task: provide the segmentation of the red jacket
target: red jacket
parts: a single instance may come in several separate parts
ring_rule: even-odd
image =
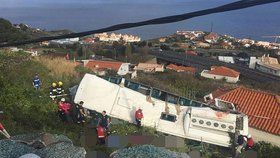
[[[0,123],[0,130],[4,130],[4,126]]]
[[[248,138],[247,142],[247,146],[252,147],[253,147],[254,143],[253,139],[252,138]]]
[[[97,129],[97,134],[98,138],[104,138],[105,137],[104,130],[102,126],[98,126]]]
[[[62,102],[60,102],[59,105],[59,110],[61,110],[67,114],[69,114],[70,113],[71,105],[70,103]]]
[[[142,119],[143,117],[143,115],[142,110],[138,109],[135,113],[135,118],[138,119]]]

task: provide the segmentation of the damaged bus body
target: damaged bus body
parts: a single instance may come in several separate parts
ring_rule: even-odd
[[[86,74],[82,80],[77,90],[74,100],[75,103],[82,101],[84,102],[84,108],[101,112],[104,110],[111,116],[120,119],[133,123],[135,121],[134,116],[135,111],[139,108],[143,110],[144,118],[141,125],[154,128],[158,131],[168,134],[180,137],[208,143],[226,147],[230,147],[232,143],[232,139],[235,134],[248,135],[248,120],[247,116],[236,112],[224,112],[211,108],[207,105],[196,101],[174,95],[164,91],[120,78],[110,78],[104,79],[94,75]]]

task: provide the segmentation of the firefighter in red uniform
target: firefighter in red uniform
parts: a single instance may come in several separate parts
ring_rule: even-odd
[[[4,127],[0,122],[0,133],[4,135],[7,139],[10,139],[11,137],[7,131],[6,131]]]
[[[105,143],[105,137],[106,139],[104,128],[103,127],[99,125],[97,128],[97,138],[98,136],[97,140],[97,144],[100,145],[104,145]]]
[[[142,110],[140,107],[135,113],[135,118],[137,125],[138,128],[142,127],[141,126],[141,120],[143,119],[143,115]]]
[[[253,148],[254,144],[254,142],[252,137],[249,133],[247,137],[247,141],[246,145],[245,150],[251,150]]]

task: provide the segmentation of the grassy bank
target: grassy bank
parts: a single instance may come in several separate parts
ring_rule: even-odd
[[[60,80],[64,82],[66,87],[79,83],[80,78],[76,77],[73,64],[67,61],[60,59],[41,58],[35,59],[30,58],[27,54],[20,52],[15,53],[9,52],[0,52],[0,68],[1,72],[0,77],[0,101],[1,103],[0,108],[4,113],[1,121],[5,126],[11,135],[36,132],[46,132],[64,134],[74,140],[77,140],[77,134],[81,127],[74,125],[69,126],[62,123],[56,114],[57,106],[49,97],[49,88],[52,82]],[[36,91],[32,85],[32,80],[35,73],[39,73],[43,85],[41,90]]]

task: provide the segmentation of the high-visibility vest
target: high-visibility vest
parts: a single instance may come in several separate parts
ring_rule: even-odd
[[[4,126],[0,123],[0,130],[4,130]]]
[[[135,114],[135,118],[138,119],[142,119],[143,118],[143,114],[141,110],[140,109],[136,111]]]
[[[105,136],[103,127],[99,126],[97,128],[97,134],[98,138],[104,138]]]
[[[248,138],[247,142],[247,146],[252,147],[253,147],[254,143],[253,139],[252,138]]]

